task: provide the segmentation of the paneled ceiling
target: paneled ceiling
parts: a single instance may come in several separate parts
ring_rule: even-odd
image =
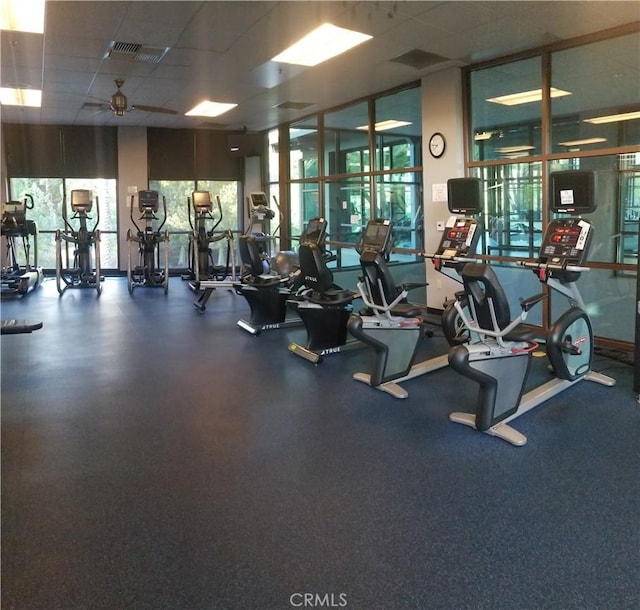
[[[476,1],[450,2],[428,1],[285,1],[47,1],[45,35],[2,32],[1,86],[18,85],[44,89],[41,109],[1,107],[3,122],[88,125],[127,125],[257,131],[419,79],[424,75],[448,66],[462,66],[640,20],[639,1]],[[308,69],[274,63],[269,59],[319,24],[326,21],[373,35],[373,39],[337,58]],[[119,117],[100,107],[115,91],[114,79],[122,79],[129,106],[137,104],[175,110],[175,115],[136,109]],[[186,111],[204,98],[239,104],[236,108],[214,119],[183,116]],[[113,43],[122,43],[123,52],[108,53]]]

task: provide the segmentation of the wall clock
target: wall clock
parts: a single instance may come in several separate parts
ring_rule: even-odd
[[[431,155],[435,158],[439,158],[445,153],[446,142],[444,137],[441,133],[437,132],[430,137],[429,142],[429,150]]]

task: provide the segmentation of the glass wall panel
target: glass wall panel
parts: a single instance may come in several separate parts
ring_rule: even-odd
[[[471,156],[472,161],[482,161],[502,159],[513,159],[541,154],[541,58],[535,57],[475,71],[470,74],[472,145]]]
[[[354,248],[338,248],[338,266],[359,265],[359,256],[355,249],[363,230],[370,219],[370,211],[371,191],[368,179],[357,178],[335,181],[328,181],[325,186],[325,216],[328,222],[328,233],[330,241],[353,243]]]
[[[365,101],[335,112],[326,113],[324,121],[324,164],[325,175],[331,175],[367,172],[371,170],[368,135],[368,105]]]
[[[506,256],[522,259],[535,257],[541,242],[543,229],[542,216],[542,166],[540,162],[522,163],[474,168],[472,174],[482,179],[484,191],[483,234],[479,250],[490,256]]]
[[[309,220],[320,215],[319,206],[319,187],[317,182],[305,182],[303,183],[292,183],[290,186],[290,233],[292,237],[299,237]]]
[[[392,170],[402,168],[416,167],[421,165],[421,97],[420,88],[412,88],[382,97],[375,100],[375,170]]]
[[[552,98],[552,151],[563,153],[640,144],[640,73],[638,59],[640,55],[640,37],[634,34],[556,52],[551,55],[552,87],[569,92],[568,96]],[[636,118],[631,120],[615,120],[606,118],[635,111]],[[593,86],[596,78],[599,86]]]
[[[406,172],[408,173],[382,175],[377,177],[377,195],[375,217],[390,218],[393,222],[394,247],[423,250],[423,238],[424,234],[422,202],[422,174],[418,172]],[[415,260],[415,255],[404,254],[404,260]]]
[[[640,153],[564,159],[550,162],[549,172],[573,169],[593,170],[596,174],[596,186],[595,197],[597,209],[586,216],[594,227],[594,236],[592,241],[588,261],[625,264],[637,264],[637,237],[640,200]]]
[[[318,144],[317,117],[312,117],[307,120],[292,124],[289,130],[289,156],[290,180],[299,180],[309,178],[317,178],[319,174],[318,159],[319,142]]]

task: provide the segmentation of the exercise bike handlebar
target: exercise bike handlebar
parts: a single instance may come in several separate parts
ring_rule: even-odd
[[[588,271],[591,269],[587,267],[578,266],[574,265],[546,263],[526,261],[518,261],[519,265],[532,269],[546,270],[557,271],[562,271],[581,272]]]

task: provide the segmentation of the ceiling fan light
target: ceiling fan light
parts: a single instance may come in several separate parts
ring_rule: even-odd
[[[119,91],[112,95],[111,100],[111,110],[118,116],[123,116],[127,108],[127,97]]]

